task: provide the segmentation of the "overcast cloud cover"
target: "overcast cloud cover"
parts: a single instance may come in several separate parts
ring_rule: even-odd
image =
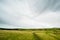
[[[0,0],[0,28],[47,28],[60,27],[60,0]]]

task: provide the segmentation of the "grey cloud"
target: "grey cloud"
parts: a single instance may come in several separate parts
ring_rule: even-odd
[[[41,27],[43,28],[46,27],[58,26],[59,28],[60,24],[60,17],[59,19],[60,15],[60,11],[59,13],[60,9],[60,0],[0,0],[0,16],[1,20],[0,18],[0,24],[4,23],[2,24],[6,23],[4,24],[9,25],[19,26],[24,28],[28,28],[32,27],[35,28],[36,26],[36,29],[38,25],[38,28]]]

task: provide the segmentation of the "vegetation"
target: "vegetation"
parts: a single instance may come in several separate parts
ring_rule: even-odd
[[[0,40],[60,40],[60,29],[58,27],[57,29],[55,28],[51,29],[26,29],[22,30],[24,29],[19,30],[21,29],[17,30],[13,29],[15,30],[9,30],[3,29],[5,30],[1,29],[0,32]]]

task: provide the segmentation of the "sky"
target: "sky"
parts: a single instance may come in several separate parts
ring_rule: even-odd
[[[56,27],[60,28],[60,0],[0,0],[0,28],[51,28]]]

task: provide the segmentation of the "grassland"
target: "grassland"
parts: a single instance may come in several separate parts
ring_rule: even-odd
[[[26,29],[28,30],[0,30],[0,40],[60,40],[60,29],[49,29],[45,30],[47,29],[37,30],[38,29],[34,30],[30,30]]]

